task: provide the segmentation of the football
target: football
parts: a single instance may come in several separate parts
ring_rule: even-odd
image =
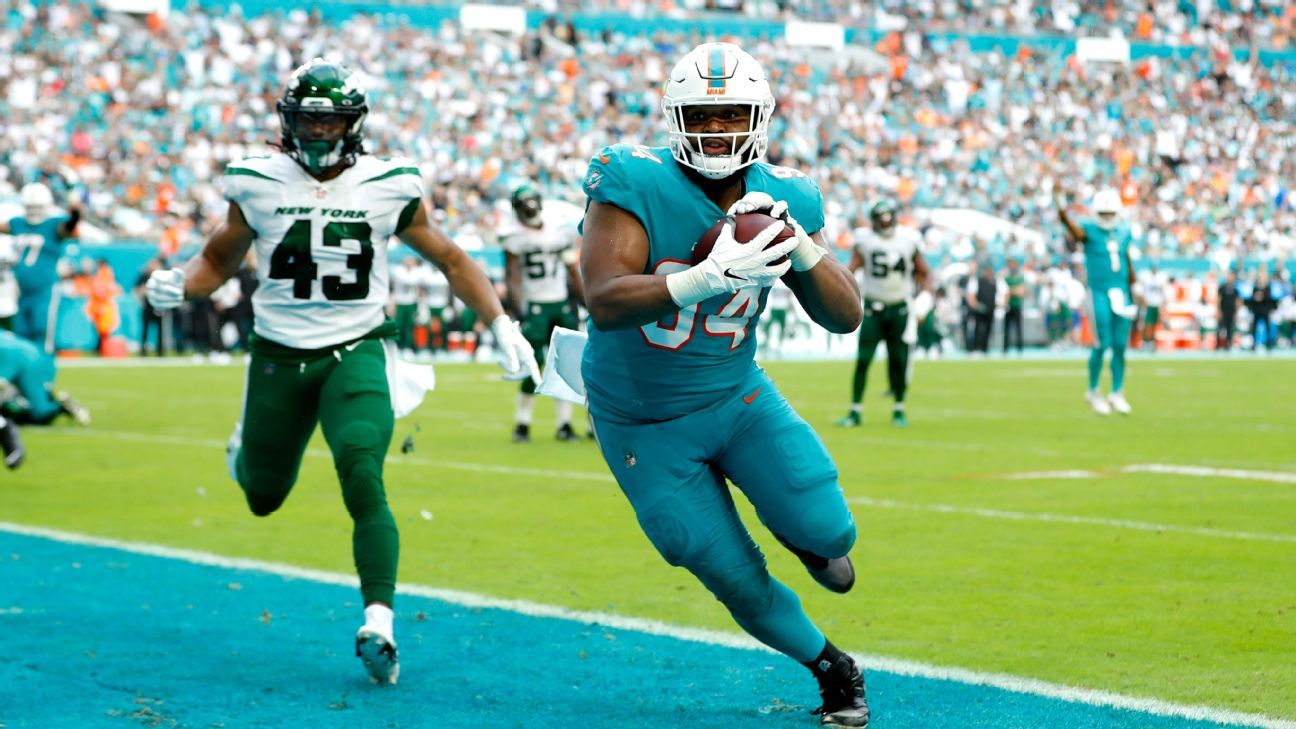
[[[741,243],[749,242],[763,230],[772,224],[779,222],[775,217],[762,213],[755,212],[721,218],[703,234],[695,244],[692,253],[691,262],[695,265],[706,259],[709,255],[723,226],[727,223],[734,223],[734,238]],[[793,237],[795,233],[790,227],[786,227],[765,247],[769,247]],[[786,255],[773,262],[778,264],[788,260]]]

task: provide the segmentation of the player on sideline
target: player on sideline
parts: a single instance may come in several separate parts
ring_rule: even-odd
[[[74,236],[81,214],[79,207],[70,204],[67,215],[56,214],[53,196],[49,188],[41,183],[29,183],[20,190],[20,198],[25,215],[0,222],[0,234],[13,235],[17,242],[18,259],[14,271],[19,291],[17,316],[13,326],[14,333],[37,344],[44,352],[54,352],[54,327],[59,299],[57,295],[59,278],[56,265],[62,254],[63,243]]]
[[[230,203],[226,222],[184,268],[156,271],[147,282],[148,299],[157,310],[176,308],[183,300],[208,296],[236,272],[250,246],[255,244],[260,282],[252,301],[256,317],[241,420],[229,442],[229,466],[254,515],[267,516],[280,508],[296,480],[303,453],[318,421],[333,457],[346,508],[354,521],[353,552],[364,602],[365,623],[356,634],[356,649],[375,683],[396,683],[399,666],[392,626],[399,535],[383,487],[383,463],[392,436],[394,416],[388,374],[395,365],[395,325],[383,315],[388,296],[388,240],[394,235],[443,270],[457,294],[491,319],[502,365],[513,378],[539,374],[531,348],[504,312],[489,281],[478,266],[429,221],[420,171],[409,159],[367,156],[361,137],[368,104],[356,76],[342,64],[317,58],[295,70],[277,107],[282,127],[281,152],[231,163],[223,176],[224,195]]]
[[[898,206],[892,199],[880,199],[870,209],[871,230],[866,232],[855,242],[848,268],[852,271],[864,269],[864,316],[859,333],[859,345],[852,385],[852,401],[848,414],[836,423],[842,427],[855,427],[861,424],[861,405],[870,365],[879,342],[886,341],[889,382],[894,400],[892,423],[897,426],[906,426],[905,399],[907,387],[911,327],[917,327],[917,317],[911,322],[911,299],[916,281],[928,304],[922,315],[930,311],[929,268],[920,250],[921,236],[916,230],[897,227]]]
[[[850,273],[824,251],[822,198],[817,186],[800,172],[763,163],[774,100],[762,65],[735,44],[708,43],[691,50],[671,71],[662,102],[669,130],[669,148],[614,145],[594,157],[582,185],[589,199],[584,220],[581,265],[591,323],[582,369],[592,420],[600,449],[650,541],[670,565],[687,567],[726,607],[740,626],[762,642],[804,664],[818,680],[825,726],[866,726],[868,719],[864,680],[854,661],[825,638],[804,612],[797,596],[768,573],[763,557],[736,512],[725,478],[730,479],[754,505],[761,519],[827,589],[846,593],[855,580],[848,554],[857,530],[840,488],[835,464],[814,430],[794,412],[770,378],[754,362],[754,326],[770,286],[781,276],[817,323],[834,332],[852,332],[862,319],[859,292]],[[797,235],[763,251],[785,224],[773,224],[746,245],[736,243],[731,225],[723,229],[706,261],[690,266],[692,245],[722,216],[758,210],[780,217]]]
[[[1084,256],[1095,343],[1088,361],[1089,383],[1086,400],[1098,415],[1109,415],[1113,410],[1126,416],[1132,412],[1124,393],[1125,355],[1137,309],[1132,297],[1134,277],[1129,251],[1132,237],[1129,226],[1118,219],[1123,204],[1115,188],[1105,188],[1095,195],[1092,205],[1096,218],[1074,222],[1066,210],[1067,203],[1060,190],[1055,190],[1054,199],[1060,220],[1067,230],[1067,248],[1074,253],[1083,245]],[[1111,350],[1111,372],[1112,382],[1110,395],[1105,399],[1098,390],[1104,355]]]
[[[552,332],[557,326],[575,330],[580,324],[573,299],[582,299],[575,247],[579,241],[576,225],[579,221],[579,208],[568,204],[545,205],[540,192],[524,184],[513,191],[510,202],[519,226],[503,239],[508,296],[523,333],[542,361]],[[537,382],[528,379],[522,381],[515,411],[515,426],[512,436],[513,442],[529,442]],[[572,403],[560,400],[556,402],[557,420],[556,438],[561,441],[574,441],[580,438],[571,427]],[[572,214],[564,213],[563,206],[573,208]]]

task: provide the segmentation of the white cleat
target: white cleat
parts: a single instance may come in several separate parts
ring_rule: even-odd
[[[236,424],[236,425],[227,442],[226,451],[226,459],[228,472],[232,479],[237,483],[239,479],[237,473],[237,458],[241,449],[242,435],[242,422]]]
[[[356,655],[360,657],[370,677],[372,683],[380,685],[393,685],[397,683],[399,672],[399,664],[396,643],[392,637],[381,633],[378,629],[365,625],[356,633]]]
[[[1095,413],[1104,416],[1111,414],[1111,406],[1105,398],[1096,390],[1087,391],[1085,398]]]
[[[1111,409],[1120,414],[1125,415],[1131,415],[1132,409],[1122,392],[1112,392],[1107,399]]]

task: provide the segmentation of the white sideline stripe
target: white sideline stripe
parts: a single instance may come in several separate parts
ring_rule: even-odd
[[[588,481],[602,483],[616,483],[610,474],[565,470],[530,468],[446,460],[436,460],[406,455],[390,454],[385,461],[392,463],[444,468],[472,472],[493,473],[565,480]],[[67,436],[106,438],[116,440],[213,448],[224,454],[225,442],[213,439],[120,431],[107,431],[84,429],[54,429],[45,432]],[[308,449],[305,456],[317,458],[332,458],[330,451],[319,449]]]
[[[1248,480],[1256,480],[1296,484],[1296,473],[1274,472],[1227,468],[1216,468],[1197,466],[1187,466],[1167,464],[1135,464],[1121,467],[1120,471],[1124,473],[1150,473],[1205,477],[1228,478]]]
[[[1111,519],[1039,512],[1020,512],[974,507],[965,507],[942,504],[907,503],[866,497],[851,497],[848,502],[872,507],[953,514],[961,514],[987,518],[1021,521],[1031,521],[1091,525],[1154,532],[1170,532],[1220,538],[1281,543],[1296,543],[1296,535],[1270,534],[1222,530],[1209,528],[1162,524],[1128,520]]]
[[[855,657],[870,669],[902,675],[984,686],[1074,703],[1239,726],[1261,727],[1265,729],[1296,729],[1296,722],[1260,715],[1201,706],[1185,705],[1051,683],[1034,679],[941,666],[894,658],[855,653]],[[721,631],[677,626],[658,621],[591,611],[579,611],[527,601],[502,599],[461,591],[406,584],[397,588],[398,593],[420,596],[464,607],[501,609],[528,616],[558,619],[725,647],[774,652],[748,636]],[[210,553],[151,544],[130,542],[59,530],[0,521],[0,531],[72,544],[107,548],[201,565],[258,572],[334,585],[358,587],[358,579],[353,576],[251,559],[226,557]]]

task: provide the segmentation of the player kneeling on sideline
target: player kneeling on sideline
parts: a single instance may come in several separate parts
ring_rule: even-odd
[[[429,224],[421,175],[411,160],[368,156],[361,144],[367,101],[352,72],[338,63],[316,59],[296,70],[277,106],[282,126],[282,152],[231,163],[222,180],[229,207],[226,223],[185,268],[154,272],[147,283],[148,300],[158,311],[178,307],[183,300],[209,296],[237,270],[250,246],[256,244],[260,284],[253,299],[255,323],[241,422],[230,439],[228,465],[255,515],[266,516],[280,508],[293,486],[308,442],[318,422],[332,454],[346,507],[354,522],[352,547],[364,602],[365,623],[356,634],[356,650],[375,683],[396,683],[399,666],[392,622],[398,555],[398,529],[386,502],[382,467],[393,432],[394,408],[387,372],[395,365],[395,325],[384,314],[388,291],[388,240],[394,235],[443,270],[456,294],[491,320],[501,364],[513,379],[539,376],[532,349],[505,313],[483,271],[441,231]]]
[[[761,519],[827,589],[844,593],[852,587],[855,573],[848,556],[857,532],[840,487],[837,469],[819,436],[792,408],[755,360],[755,324],[771,285],[781,277],[816,323],[838,334],[855,330],[862,317],[859,293],[851,274],[824,250],[822,200],[818,187],[799,171],[763,163],[774,100],[763,67],[739,46],[710,42],[693,49],[671,71],[662,103],[669,129],[670,148],[617,145],[603,149],[593,158],[583,185],[589,200],[583,227],[581,266],[591,321],[582,372],[599,447],[649,539],[668,563],[688,569],[722,602],[742,628],[762,642],[804,664],[818,681],[825,726],[866,726],[868,719],[864,680],[854,661],[825,638],[804,612],[797,595],[769,574],[763,557],[739,517],[724,479],[729,478],[754,505]],[[722,217],[759,211],[778,219],[744,245],[736,240],[734,224],[725,224],[706,258],[691,265],[693,245]],[[788,228],[793,234],[780,244],[765,247]]]
[[[6,383],[0,396],[0,413],[17,425],[47,425],[60,415],[65,415],[82,425],[90,425],[91,415],[87,408],[65,393],[54,390],[56,367],[54,358],[35,343],[7,331],[0,330],[0,379]]]

